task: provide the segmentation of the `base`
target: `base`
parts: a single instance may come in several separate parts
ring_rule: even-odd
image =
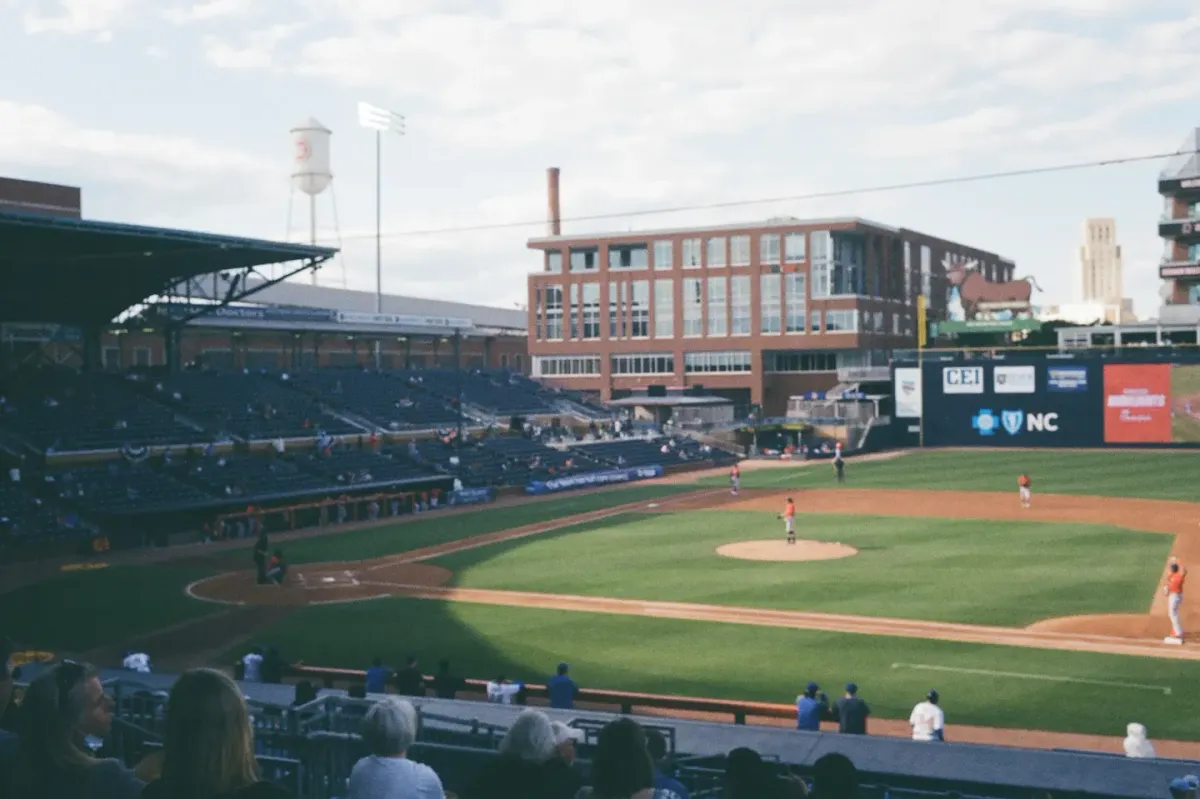
[[[1171,636],[1169,636],[1163,639],[1163,643],[1165,644],[1182,646],[1184,642],[1182,638]]]

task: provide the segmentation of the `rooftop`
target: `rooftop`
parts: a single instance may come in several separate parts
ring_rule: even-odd
[[[1196,128],[1185,139],[1178,149],[1178,153],[1170,158],[1160,174],[1160,180],[1184,180],[1196,178],[1200,178],[1200,128]]]

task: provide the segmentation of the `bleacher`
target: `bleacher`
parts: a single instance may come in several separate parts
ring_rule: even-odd
[[[181,473],[192,482],[200,484],[212,497],[237,497],[259,500],[274,496],[289,496],[331,490],[331,481],[328,477],[302,469],[295,458],[287,457],[224,455],[190,460],[180,466]]]
[[[494,487],[527,485],[531,480],[544,480],[576,473],[601,470],[606,467],[582,453],[550,448],[535,440],[518,436],[496,435],[480,440],[468,442],[458,449],[452,443],[422,442],[419,449],[422,455],[438,465],[444,472],[459,478],[465,486]]]
[[[76,538],[82,533],[79,528],[60,519],[53,506],[37,498],[29,487],[21,483],[11,483],[5,475],[0,475],[0,549],[8,547],[18,548],[32,542],[49,543]]]
[[[105,374],[83,375],[67,370],[40,368],[19,371],[0,378],[0,395],[5,397],[6,411],[0,415],[0,426],[47,452],[114,450],[127,446],[142,446],[152,444],[176,445],[208,441],[209,437],[200,430],[183,423],[172,410],[136,393],[129,382],[118,376]]]
[[[282,382],[319,399],[327,405],[366,419],[381,429],[392,430],[424,430],[456,425],[458,413],[440,398],[419,389],[398,373],[351,369],[325,369],[293,372],[281,377]]]
[[[211,503],[216,496],[200,487],[176,478],[158,465],[149,463],[132,463],[122,460],[114,460],[103,463],[79,465],[47,472],[48,490],[62,506],[100,515],[121,515],[171,511],[186,507]]]
[[[932,744],[875,736],[855,736],[634,715],[643,728],[658,730],[667,742],[669,771],[698,799],[720,797],[728,752],[744,746],[758,752],[769,769],[811,779],[813,765],[824,755],[836,752],[851,758],[860,773],[859,799],[1022,799],[1035,795],[1136,799],[1158,799],[1172,795],[1166,788],[1172,780],[1197,771],[1199,763],[1165,759],[1131,759],[1086,753],[976,745],[951,742]],[[357,730],[373,698],[351,700],[344,691],[324,691],[314,700],[294,705],[294,686],[240,683],[250,707],[257,756],[264,777],[278,783],[298,799],[339,799],[346,796],[347,780],[354,763],[366,753]],[[522,707],[458,700],[417,698],[419,736],[407,756],[436,770],[446,790],[462,794],[482,767],[498,755],[498,745]],[[103,753],[133,765],[162,745],[167,694],[174,676],[102,670],[101,678],[115,702],[114,727]],[[582,733],[574,769],[587,781],[599,730],[616,715],[598,710],[540,710]],[[21,676],[30,680],[41,666],[34,665]]]
[[[315,398],[281,384],[265,374],[245,370],[238,372],[189,371],[149,374],[137,382],[159,401],[200,422],[216,433],[227,433],[245,440],[258,440],[310,436],[320,429],[332,435],[362,432],[359,428],[323,410],[321,403]]]
[[[497,370],[462,370],[461,376],[450,370],[426,370],[403,373],[406,379],[415,380],[417,386],[447,400],[454,400],[460,388],[465,402],[478,406],[499,417],[525,415],[553,414],[557,411],[545,397],[543,388],[523,378],[515,379],[510,372]]]
[[[396,483],[430,477],[436,474],[433,470],[422,466],[411,459],[404,448],[396,447],[387,448],[377,452],[368,447],[361,449],[347,448],[335,449],[327,455],[315,452],[306,455],[301,462],[305,468],[325,476],[325,482],[345,487],[383,483]]]

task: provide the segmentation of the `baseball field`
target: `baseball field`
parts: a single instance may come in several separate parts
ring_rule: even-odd
[[[293,565],[292,584],[282,589],[253,586],[248,542],[117,557],[106,568],[65,573],[0,594],[0,612],[10,635],[33,648],[111,661],[131,645],[149,651],[161,670],[205,662],[226,663],[253,643],[278,645],[291,660],[361,669],[375,654],[393,662],[416,652],[427,667],[446,656],[463,675],[543,680],[562,659],[585,687],[787,703],[812,679],[833,693],[853,679],[879,718],[902,719],[929,688],[939,689],[949,724],[1120,736],[1129,721],[1142,721],[1155,739],[1200,742],[1200,647],[1163,644],[1168,627],[1160,585],[1171,553],[1187,564],[1200,563],[1200,460],[1195,454],[1154,452],[938,451],[849,463],[846,485],[835,485],[828,463],[744,470],[740,495],[733,497],[722,474],[427,515],[389,524],[279,539]],[[789,495],[797,502],[799,545],[786,546],[779,516]],[[1023,471],[1034,478],[1034,505],[1026,511],[1016,502],[1016,476]],[[1200,606],[1185,602],[1185,627],[1200,624]]]

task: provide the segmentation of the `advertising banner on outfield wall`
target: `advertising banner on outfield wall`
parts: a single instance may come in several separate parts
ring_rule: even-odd
[[[1104,440],[1104,428],[1100,408],[1102,403],[1101,380],[1089,378],[1091,366],[1071,367],[1072,373],[1053,372],[1057,388],[1050,389],[1051,369],[1060,369],[1043,361],[1028,363],[1000,362],[966,366],[926,365],[923,380],[924,437],[926,446],[1047,447],[1084,447],[1101,445]],[[964,392],[964,386],[970,386],[971,393]]]
[[[911,419],[920,418],[922,411],[922,390],[920,369],[913,367],[899,367],[894,370],[895,417],[905,419]]]
[[[1104,368],[1104,435],[1106,443],[1179,444],[1192,444],[1200,442],[1200,366],[1175,364],[1106,364]]]
[[[665,473],[662,465],[649,465],[635,468],[617,469],[579,474],[543,481],[531,481],[526,487],[526,494],[543,494],[576,488],[587,487],[661,477]]]

